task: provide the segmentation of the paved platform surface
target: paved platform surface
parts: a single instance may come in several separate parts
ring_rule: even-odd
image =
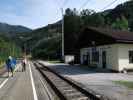
[[[8,74],[6,73],[0,76],[0,100],[49,100],[48,94],[47,93],[44,89],[44,85],[42,85],[42,82],[40,80],[41,77],[39,73],[36,69],[34,65],[30,62],[29,61],[26,67],[26,71],[25,72],[21,72],[21,65],[18,65],[18,68],[14,74],[14,75],[12,78],[11,75],[8,79],[7,76]],[[32,83],[31,74],[33,78],[33,84]],[[32,85],[34,84],[34,86]]]
[[[93,70],[93,71],[89,68],[83,68],[80,66],[70,66],[70,65],[58,63],[56,64],[47,63],[49,62],[39,61],[41,62],[57,71],[57,72],[66,77],[68,77],[78,82],[83,84],[85,87],[90,89],[94,91],[99,94],[106,96],[113,100],[133,100],[133,90],[131,90],[123,86],[119,85],[117,85],[111,81],[121,80],[132,81],[133,81],[133,76],[132,74],[128,75],[129,74],[115,73],[109,73],[97,72]]]

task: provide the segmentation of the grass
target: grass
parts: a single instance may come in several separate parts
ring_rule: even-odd
[[[49,61],[49,63],[61,63],[61,61],[57,60],[55,60],[51,61],[53,60]]]
[[[0,69],[2,69],[2,66],[0,64]]]
[[[4,62],[0,61],[0,69],[4,67],[3,66]]]
[[[0,65],[0,69],[4,68],[2,67],[4,66]]]
[[[130,89],[133,89],[133,81],[112,81],[117,84],[122,85]]]

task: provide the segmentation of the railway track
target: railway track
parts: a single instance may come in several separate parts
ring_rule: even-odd
[[[61,100],[104,100],[102,99],[101,99],[85,90],[75,84],[67,79],[58,74],[49,68],[40,63],[36,62],[34,62],[34,64],[38,70],[45,79],[49,84],[58,96],[60,99]]]

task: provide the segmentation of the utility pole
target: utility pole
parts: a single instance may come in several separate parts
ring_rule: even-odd
[[[64,57],[64,13],[63,8],[61,8],[62,16],[62,60],[64,61],[65,60]]]

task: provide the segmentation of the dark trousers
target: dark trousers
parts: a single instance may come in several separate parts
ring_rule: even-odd
[[[22,63],[22,72],[26,70],[26,64],[24,63]]]
[[[14,68],[10,67],[8,69],[8,77],[9,75],[10,70],[11,72],[13,77],[13,69]]]

